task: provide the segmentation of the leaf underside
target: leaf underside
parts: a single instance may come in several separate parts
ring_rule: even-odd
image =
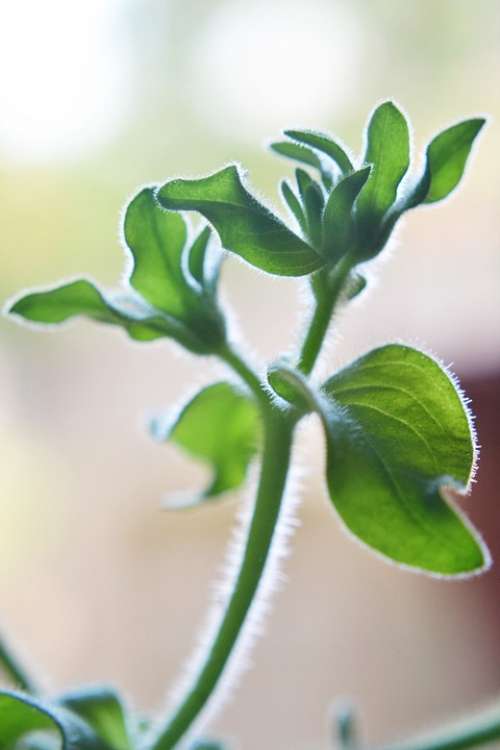
[[[321,415],[327,435],[327,481],[332,502],[346,525],[359,539],[391,559],[411,567],[444,575],[468,574],[485,566],[485,550],[474,533],[457,512],[444,498],[445,488],[449,487],[464,492],[468,485],[474,463],[474,449],[470,425],[465,408],[452,380],[436,361],[416,349],[400,345],[389,345],[372,351],[328,380],[324,385],[325,405]]]
[[[115,750],[95,734],[89,724],[73,713],[62,708],[46,705],[31,697],[9,691],[1,691],[0,696],[0,750],[17,750],[23,740],[29,741],[30,750],[45,750],[49,747],[55,750]]]
[[[185,507],[196,505],[236,488],[244,482],[249,464],[256,452],[260,435],[260,422],[258,410],[253,400],[247,396],[238,388],[226,382],[219,382],[204,388],[189,401],[175,420],[159,438],[170,440],[194,457],[208,463],[213,471],[213,478],[207,488],[197,496],[178,499],[174,497],[171,502],[167,502],[167,507]]]

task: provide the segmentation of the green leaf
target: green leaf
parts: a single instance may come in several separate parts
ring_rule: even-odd
[[[184,276],[182,266],[182,257],[187,237],[186,223],[180,214],[163,210],[156,201],[153,189],[145,188],[129,204],[126,211],[124,225],[124,238],[133,258],[133,266],[130,276],[130,284],[147,302],[166,313],[175,317],[183,318],[195,302],[195,293],[189,286]]]
[[[89,724],[97,736],[115,750],[133,750],[133,746],[129,736],[125,711],[121,701],[116,692],[108,688],[95,687],[83,689],[66,694],[60,697],[59,704],[68,709]]]
[[[326,189],[330,189],[332,185],[332,179],[331,175],[324,167],[321,159],[314,151],[299,144],[288,141],[282,141],[269,144],[271,149],[280,155],[295,161],[301,162],[318,170]]]
[[[194,338],[188,329],[178,322],[144,307],[135,299],[122,300],[123,307],[127,302],[127,311],[113,304],[88,280],[80,279],[49,290],[29,293],[13,303],[8,311],[32,322],[52,325],[61,323],[75,316],[84,316],[101,323],[114,325],[124,328],[130,337],[135,340],[144,342],[163,337],[172,337],[189,349],[197,352],[202,344]]]
[[[195,280],[203,287],[206,285],[206,255],[211,235],[211,227],[205,226],[197,236],[193,242],[188,252],[188,267],[189,271]]]
[[[296,141],[308,145],[325,154],[335,162],[344,175],[353,170],[353,166],[350,159],[344,149],[327,135],[313,131],[291,130],[286,130],[284,134]]]
[[[285,201],[298,223],[304,235],[307,235],[307,219],[305,215],[300,202],[295,193],[286,180],[283,180],[281,184],[281,191]]]
[[[321,246],[322,230],[322,215],[324,204],[324,197],[320,186],[312,179],[308,173],[300,168],[296,170],[296,178],[298,187],[306,217],[306,225],[307,229],[306,233],[312,244],[315,248]]]
[[[236,166],[231,165],[207,177],[194,180],[179,179],[166,183],[158,192],[158,200],[166,209],[198,211],[214,226],[220,237],[223,247],[239,255],[251,264],[271,274],[297,276],[308,274],[320,267],[323,262],[319,255],[250,194],[243,185]]]
[[[165,428],[158,422],[153,422],[152,431],[157,439],[172,441],[191,455],[210,464],[213,471],[213,479],[205,490],[193,499],[189,500],[181,499],[168,503],[169,507],[182,507],[195,505],[240,486],[244,481],[249,464],[257,450],[260,434],[260,421],[258,409],[254,401],[233,385],[225,382],[218,382],[203,389],[183,407],[176,419]]]
[[[367,130],[367,143],[364,163],[373,165],[369,179],[357,199],[357,220],[365,243],[374,241],[382,218],[395,201],[398,187],[409,166],[409,133],[408,124],[404,116],[392,102],[388,101],[379,106],[372,115]]]
[[[420,351],[401,345],[388,345],[372,351],[335,375],[325,383],[320,411],[327,438],[327,478],[331,500],[347,527],[362,541],[392,560],[414,568],[447,576],[470,574],[484,568],[488,559],[486,550],[477,536],[447,499],[449,488],[464,493],[469,484],[474,462],[473,438],[466,409],[453,381],[437,362]]]
[[[295,143],[287,141],[283,141],[279,142],[274,142],[270,144],[270,148],[276,153],[287,158],[306,164],[322,171],[322,164],[320,159],[316,153],[310,149]]]
[[[359,295],[364,291],[367,286],[367,279],[363,276],[357,272],[353,272],[348,279],[346,289],[347,300],[353,299]]]
[[[330,258],[337,260],[349,250],[354,237],[354,228],[352,216],[353,205],[359,193],[365,184],[369,176],[371,167],[365,167],[346,176],[337,184],[330,194],[323,213],[323,221],[324,235],[323,239],[325,255]]]
[[[485,123],[485,118],[473,118],[459,123],[441,132],[432,140],[427,149],[424,173],[416,188],[410,194],[405,202],[405,208],[411,208],[423,203],[432,203],[444,199],[456,188],[460,181],[464,172],[468,158],[475,140]]]
[[[0,691],[0,750],[17,750],[19,741],[28,740],[36,733],[45,739],[57,738],[59,750],[111,750],[110,746],[95,734],[90,726],[78,716],[63,708],[51,706],[19,693],[8,691]],[[46,746],[40,738],[40,747]]]

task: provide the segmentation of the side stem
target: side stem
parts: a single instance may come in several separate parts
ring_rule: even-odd
[[[318,357],[332,317],[342,292],[348,275],[352,268],[353,262],[347,253],[337,264],[330,276],[328,284],[328,290],[323,293],[316,302],[316,306],[301,349],[298,367],[306,376],[311,373]]]
[[[498,709],[473,718],[456,726],[441,730],[438,734],[408,741],[404,741],[399,744],[389,745],[383,750],[461,750],[492,742],[500,738],[500,713]]]
[[[157,736],[152,746],[153,750],[171,750],[187,732],[206,705],[221,677],[239,638],[258,589],[267,562],[280,512],[289,467],[293,429],[293,423],[284,412],[278,411],[272,404],[256,377],[247,370],[245,380],[259,389],[264,429],[263,457],[256,499],[239,574],[214,639],[199,671],[183,700]],[[239,367],[246,367],[238,357]]]

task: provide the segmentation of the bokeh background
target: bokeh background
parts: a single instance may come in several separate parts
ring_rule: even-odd
[[[473,401],[483,456],[474,495],[463,503],[495,551],[500,527],[496,473],[500,456],[500,259],[499,218],[500,10],[497,0],[441,0],[435,2],[384,0],[112,0],[25,2],[0,4],[0,174],[1,208],[0,293],[3,301],[23,287],[46,284],[84,272],[110,287],[118,282],[125,262],[118,240],[120,209],[139,184],[205,173],[236,159],[248,168],[252,185],[284,215],[277,193],[278,178],[291,168],[264,148],[266,141],[290,125],[332,130],[359,153],[365,117],[377,101],[393,96],[412,117],[416,158],[433,132],[465,116],[486,112],[491,118],[462,189],[442,206],[411,213],[391,254],[374,272],[377,282],[362,302],[347,312],[322,364],[325,372],[376,344],[394,338],[427,347],[452,365]],[[179,400],[192,384],[209,382],[217,371],[213,363],[188,357],[166,344],[134,345],[120,332],[81,321],[56,333],[39,333],[0,319],[0,621],[25,659],[35,662],[41,680],[53,692],[84,682],[116,682],[142,711],[157,711],[177,679],[197,637],[244,494],[209,508],[173,515],[160,510],[160,498],[169,491],[198,486],[206,475],[172,448],[151,443],[145,429],[148,415]],[[210,734],[235,738],[237,748],[306,749],[328,747],[330,706],[343,696],[358,704],[364,739],[384,742],[495,698],[500,687],[500,611],[497,573],[459,584],[428,580],[385,565],[343,536],[329,507],[322,481],[323,447],[317,423],[309,423],[299,451],[304,472],[300,521],[286,566],[288,583],[278,596],[251,658],[255,665],[210,725]],[[267,278],[229,257],[224,268],[224,294],[259,362],[277,355],[292,344],[304,305],[299,282]]]

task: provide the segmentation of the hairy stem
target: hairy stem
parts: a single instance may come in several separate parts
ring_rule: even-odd
[[[240,569],[232,592],[212,643],[209,648],[199,671],[180,704],[161,730],[152,746],[154,750],[172,750],[188,730],[207,704],[221,677],[241,634],[265,569],[279,517],[289,467],[293,428],[293,422],[286,413],[279,411],[273,406],[258,380],[236,355],[231,355],[231,364],[253,390],[258,388],[264,427],[263,456],[256,499],[245,545]]]
[[[32,680],[27,674],[22,666],[6,644],[3,639],[0,639],[0,668],[12,682],[16,688],[32,694],[37,694],[38,691],[36,686]]]
[[[311,373],[318,357],[330,324],[331,319],[338,303],[349,273],[352,268],[352,261],[349,255],[345,255],[330,273],[328,292],[324,292],[316,302],[316,306],[312,317],[301,349],[298,367],[306,376]]]
[[[500,711],[497,709],[470,719],[466,723],[463,721],[456,725],[440,731],[433,736],[423,737],[419,739],[411,740],[388,746],[383,750],[460,750],[473,747],[492,742],[500,738]]]

